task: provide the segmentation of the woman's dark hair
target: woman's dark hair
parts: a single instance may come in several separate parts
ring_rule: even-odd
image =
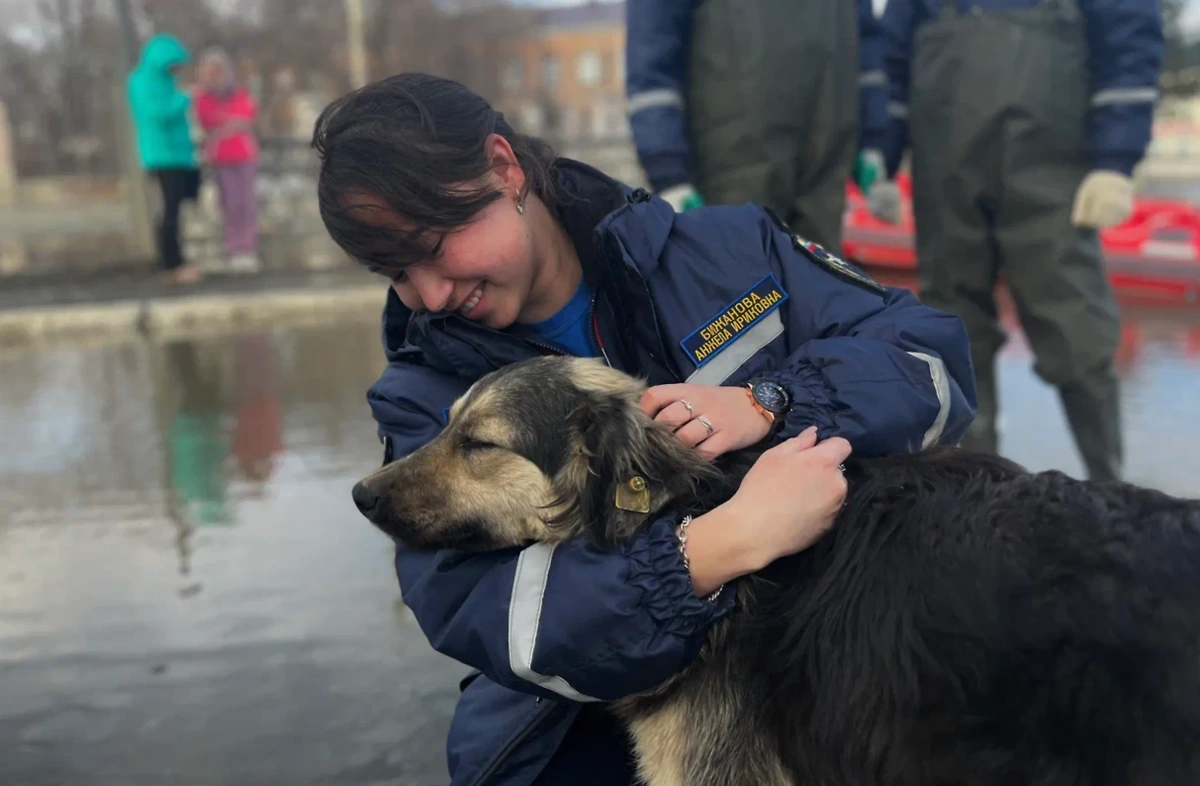
[[[353,258],[381,273],[392,274],[434,255],[440,236],[454,231],[471,222],[480,210],[503,196],[498,189],[486,187],[464,189],[464,184],[476,184],[492,168],[484,141],[493,133],[508,140],[526,176],[526,191],[554,206],[553,164],[556,155],[546,142],[519,134],[488,102],[457,82],[423,73],[405,73],[371,84],[337,99],[322,112],[316,123],[312,143],[319,157],[318,200],[322,220],[335,242]],[[368,194],[404,221],[404,230],[380,227],[363,220],[365,209],[346,199]]]

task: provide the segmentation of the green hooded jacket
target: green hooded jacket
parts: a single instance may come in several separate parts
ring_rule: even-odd
[[[177,87],[175,76],[168,70],[173,66],[186,64],[189,58],[189,52],[177,38],[166,34],[158,34],[151,38],[143,48],[139,64],[128,78],[127,89],[142,165],[147,170],[170,168],[191,168],[196,166],[196,152],[189,125],[188,114],[192,98]]]

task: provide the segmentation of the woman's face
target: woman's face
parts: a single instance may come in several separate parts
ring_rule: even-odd
[[[392,281],[392,288],[407,307],[417,311],[456,312],[468,319],[499,329],[507,328],[519,320],[529,307],[535,283],[537,266],[533,246],[532,211],[518,212],[518,197],[525,184],[524,174],[506,141],[494,135],[492,143],[492,161],[498,165],[487,177],[486,185],[499,191],[502,195],[481,211],[472,222],[453,232],[427,239],[437,251],[431,259],[411,265]],[[372,207],[369,218],[385,228],[407,229],[405,222],[368,194],[355,199],[355,204]]]
[[[392,281],[392,287],[405,305],[414,310],[438,312],[456,312],[470,320],[480,322],[497,329],[503,329],[518,321],[530,296],[534,280],[534,261],[528,224],[516,208],[516,194],[509,190],[502,197],[484,208],[472,223],[439,239],[437,255],[431,260],[412,265]]]
[[[201,65],[199,71],[199,77],[202,84],[206,89],[213,90],[219,89],[226,84],[228,76],[228,70],[223,63],[215,59],[207,59]]]

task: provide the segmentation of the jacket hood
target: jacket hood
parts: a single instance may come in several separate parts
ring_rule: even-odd
[[[157,72],[165,76],[170,67],[187,63],[190,57],[188,50],[177,38],[168,34],[157,34],[147,41],[142,50],[140,64],[140,68]]]

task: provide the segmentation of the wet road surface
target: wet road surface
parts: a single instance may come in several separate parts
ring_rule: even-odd
[[[433,653],[399,597],[386,540],[357,516],[348,493],[354,481],[377,466],[382,456],[363,394],[382,366],[377,319],[368,314],[361,325],[200,341],[0,356],[0,784],[126,786],[445,784],[444,739],[459,679],[467,670]],[[1122,358],[1129,473],[1133,480],[1181,494],[1200,496],[1200,475],[1195,469],[1200,426],[1200,320],[1196,314],[1130,310]],[[1002,357],[1004,451],[1030,467],[1081,471],[1053,391],[1033,376],[1024,343],[1015,335]]]
[[[121,784],[444,784],[444,738],[459,679],[466,669],[433,653],[399,596],[387,541],[360,518],[348,495],[353,481],[379,465],[382,455],[363,394],[380,369],[377,319],[358,327],[156,347],[146,344],[108,350],[64,351],[0,358],[0,773],[2,784]]]
[[[1200,313],[1193,311],[1136,310],[1127,306],[1118,363],[1121,378],[1126,480],[1182,496],[1200,498]],[[1001,452],[1033,470],[1058,469],[1081,478],[1084,473],[1055,390],[1031,373],[1032,356],[1016,325],[1009,322],[1010,341],[1003,354],[1000,382],[1001,416]]]

